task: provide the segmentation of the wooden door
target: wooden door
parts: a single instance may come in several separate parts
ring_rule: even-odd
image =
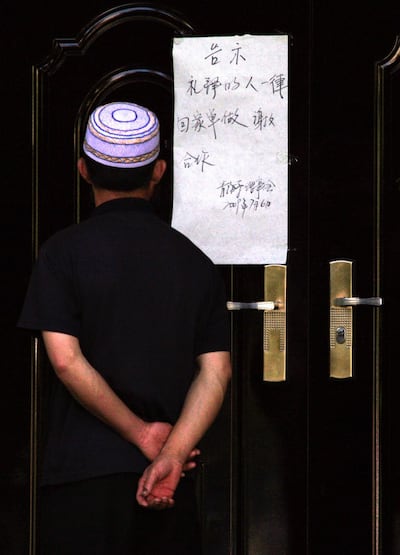
[[[19,107],[6,113],[7,129],[22,129],[11,145],[7,140],[7,159],[15,161],[7,182],[3,222],[7,231],[5,280],[9,292],[4,304],[4,351],[10,388],[2,391],[4,413],[5,435],[8,447],[1,471],[4,552],[10,555],[35,554],[36,463],[40,455],[41,403],[45,392],[47,364],[40,346],[8,325],[16,320],[33,259],[40,243],[54,231],[86,216],[91,206],[91,195],[76,173],[77,150],[86,116],[96,102],[129,95],[160,112],[165,153],[171,162],[173,121],[171,47],[172,36],[183,34],[207,35],[282,32],[290,35],[289,200],[289,243],[287,265],[287,348],[286,381],[273,383],[263,380],[263,313],[256,311],[232,312],[234,377],[221,415],[203,442],[198,498],[203,510],[203,531],[206,555],[372,555],[397,553],[399,544],[397,448],[397,354],[393,337],[397,319],[396,276],[393,263],[397,256],[398,136],[398,56],[399,10],[388,0],[361,13],[358,6],[321,6],[308,0],[270,5],[253,1],[243,9],[216,10],[211,2],[188,6],[176,0],[166,6],[99,2],[94,9],[69,2],[58,14],[46,20],[44,7],[32,5],[30,14],[10,13],[10,25],[6,32],[11,53],[7,84],[9,105]],[[382,296],[383,307],[358,306],[353,309],[353,375],[341,380],[330,375],[330,263],[336,259],[353,262],[353,295],[361,297]],[[221,266],[231,300],[260,301],[264,294],[264,268],[260,266]],[[167,221],[171,217],[172,177],[170,172],[156,208]],[[30,97],[33,101],[33,140],[32,189],[30,185]]]

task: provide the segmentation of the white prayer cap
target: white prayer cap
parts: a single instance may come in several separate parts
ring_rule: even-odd
[[[114,102],[97,107],[91,114],[87,125],[83,148],[87,156],[101,164],[121,168],[133,168],[148,165],[158,157],[160,145],[159,122],[156,115],[145,107],[130,102]]]

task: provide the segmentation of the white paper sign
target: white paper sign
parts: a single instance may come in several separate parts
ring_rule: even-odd
[[[243,36],[186,37],[174,39],[173,54],[175,104],[174,113],[174,191],[172,225],[192,240],[217,264],[285,264],[287,254],[288,182],[288,35],[272,35],[264,36],[242,35]]]

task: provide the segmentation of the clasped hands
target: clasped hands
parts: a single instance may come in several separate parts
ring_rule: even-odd
[[[165,453],[162,450],[172,429],[171,425],[167,423],[155,422],[146,424],[147,433],[145,433],[142,443],[141,450],[147,457],[152,462],[144,471],[139,481],[136,496],[136,501],[143,507],[158,510],[172,508],[175,502],[174,497],[175,491],[182,476],[188,471],[196,467],[195,459],[201,452],[196,448],[191,451],[186,461],[182,461],[176,456],[170,453]]]

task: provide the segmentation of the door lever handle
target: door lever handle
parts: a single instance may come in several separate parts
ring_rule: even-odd
[[[269,301],[249,302],[231,301],[227,301],[227,306],[228,310],[257,309],[255,310],[271,311],[275,309],[276,305],[274,301]]]
[[[367,298],[353,297],[341,297],[334,299],[334,306],[357,306],[361,305],[378,306],[382,306],[383,302],[382,297],[371,297]]]
[[[286,265],[266,265],[264,268],[264,299],[276,299],[270,300],[251,302],[227,301],[227,307],[229,311],[237,311],[245,309],[254,309],[264,312],[263,335],[263,380],[269,382],[280,382],[286,380]]]
[[[353,374],[353,307],[364,305],[379,307],[384,303],[381,297],[371,297],[363,298],[352,296],[352,262],[345,260],[330,261],[330,377],[342,379],[345,378],[352,378]]]

